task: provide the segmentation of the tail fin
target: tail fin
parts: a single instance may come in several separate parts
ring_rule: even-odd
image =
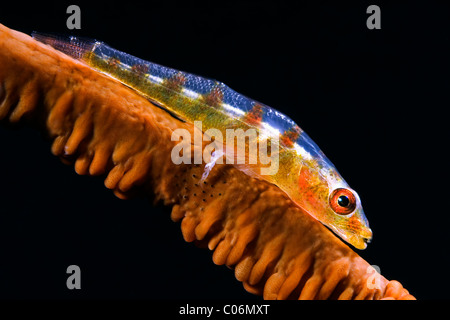
[[[45,44],[49,45],[55,49],[64,53],[76,59],[80,59],[84,57],[86,53],[90,52],[95,49],[95,46],[101,43],[94,39],[83,38],[72,36],[62,36],[54,34],[50,34],[37,32],[33,31],[31,36],[36,40]]]

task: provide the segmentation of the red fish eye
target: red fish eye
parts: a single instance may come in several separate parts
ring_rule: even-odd
[[[354,195],[350,190],[343,188],[339,188],[334,190],[330,196],[329,201],[331,207],[335,213],[342,215],[347,215],[351,213],[355,210],[356,206],[356,199]]]

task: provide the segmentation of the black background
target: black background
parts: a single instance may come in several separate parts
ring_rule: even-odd
[[[69,31],[66,27],[66,9],[70,2],[33,3],[18,2],[0,6],[0,23],[27,34],[33,31],[71,33],[101,40],[116,48],[147,60],[222,81],[235,90],[284,112],[297,122],[321,148],[360,196],[375,237],[367,249],[358,253],[370,263],[378,265],[386,278],[399,280],[415,297],[422,299],[450,299],[448,243],[449,214],[448,203],[448,153],[449,31],[449,8],[432,1],[387,3],[379,2],[310,1],[300,5],[277,1],[223,3],[209,2],[147,2],[143,5],[126,2],[81,3],[81,30]],[[184,242],[178,225],[170,221],[168,209],[153,206],[145,199],[121,201],[104,187],[102,178],[81,177],[50,154],[50,143],[31,129],[7,129],[0,127],[0,298],[233,298],[260,299],[246,292],[226,267],[213,265],[209,251]],[[81,290],[68,290],[66,268],[72,264],[80,266],[82,274]],[[381,7],[381,30],[368,30],[366,7],[375,3]]]

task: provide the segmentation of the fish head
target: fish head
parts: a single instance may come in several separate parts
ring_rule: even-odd
[[[338,172],[336,168],[307,134],[303,132],[298,141],[299,150],[297,158],[296,172],[299,174],[293,177],[297,181],[290,184],[295,188],[291,193],[293,199],[300,207],[327,227],[345,241],[358,249],[365,249],[372,238],[372,232],[363,210],[360,198],[357,192],[350,187]]]
[[[334,167],[329,165],[320,168],[316,161],[311,161],[308,163],[303,163],[299,171],[297,196],[294,200],[298,205],[330,229],[342,239],[353,246],[358,249],[365,249],[372,238],[372,233],[367,219],[364,213],[359,195],[345,182]]]

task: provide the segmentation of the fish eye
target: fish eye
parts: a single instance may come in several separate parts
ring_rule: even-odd
[[[343,195],[338,198],[338,205],[342,207],[348,207],[350,203],[350,201],[347,196]]]
[[[331,207],[335,213],[342,215],[347,215],[351,213],[355,210],[356,206],[356,198],[353,193],[349,190],[344,188],[338,188],[333,191],[330,196],[329,201]]]

